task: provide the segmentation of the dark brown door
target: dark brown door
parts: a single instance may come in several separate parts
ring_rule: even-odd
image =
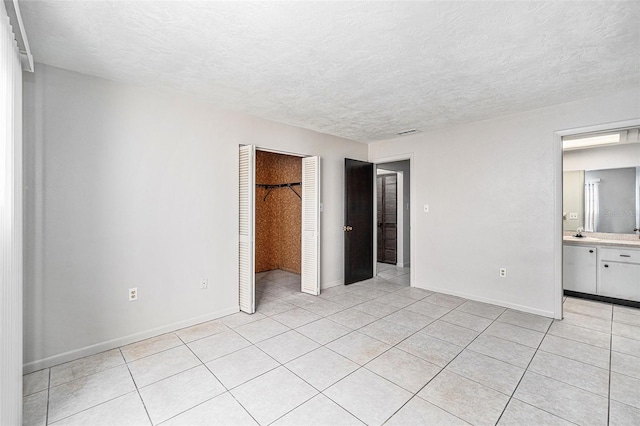
[[[374,196],[373,192],[374,164],[350,159],[345,159],[345,214],[344,231],[345,253],[345,285],[371,278],[373,277],[373,214]]]
[[[388,174],[386,175],[378,175],[377,180],[377,218],[378,222],[377,235],[377,258],[378,262],[393,264],[397,263],[397,174]]]

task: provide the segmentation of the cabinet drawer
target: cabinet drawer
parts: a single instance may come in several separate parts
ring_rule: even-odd
[[[607,248],[602,248],[599,250],[600,254],[600,259],[603,261],[609,261],[631,263],[640,263],[640,250],[636,250]]]

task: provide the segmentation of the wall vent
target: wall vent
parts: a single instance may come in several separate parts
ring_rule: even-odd
[[[416,129],[411,129],[403,131],[402,131],[396,134],[399,136],[405,136],[417,133],[420,131]]]

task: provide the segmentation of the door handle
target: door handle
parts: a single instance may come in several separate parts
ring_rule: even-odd
[[[353,230],[354,229],[350,226],[344,226],[343,229],[344,232],[349,232]]]

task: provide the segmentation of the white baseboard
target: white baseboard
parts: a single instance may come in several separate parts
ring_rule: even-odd
[[[42,359],[23,364],[23,374],[29,373],[84,357],[92,355],[150,338],[204,322],[220,318],[224,316],[239,312],[239,306],[233,307],[212,313],[166,325],[134,334],[102,342]]]
[[[462,292],[451,291],[448,289],[433,287],[419,287],[424,289],[441,293],[465,298],[471,300],[482,302],[513,309],[524,312],[542,316],[554,319],[554,312],[550,311],[542,310],[522,305],[504,301],[481,297],[480,297]]]
[[[336,281],[325,283],[321,283],[321,290],[323,289],[327,289],[331,287],[342,285],[344,285],[344,280],[336,280]]]

